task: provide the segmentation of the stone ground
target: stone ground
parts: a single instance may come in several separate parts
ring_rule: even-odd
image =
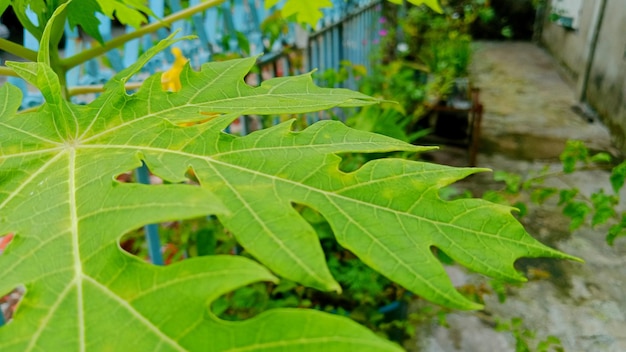
[[[515,351],[515,339],[511,333],[497,332],[493,328],[497,319],[523,318],[523,329],[535,332],[537,339],[530,339],[531,348],[548,335],[558,336],[565,351],[626,351],[626,238],[618,239],[612,248],[604,242],[607,228],[593,229],[588,225],[570,235],[568,219],[561,216],[554,202],[541,207],[533,207],[522,221],[530,233],[544,243],[584,259],[585,263],[550,260],[527,260],[517,262],[528,268],[536,267],[551,274],[549,278],[532,280],[520,287],[509,288],[508,300],[500,304],[494,294],[485,296],[486,306],[484,311],[452,314],[448,316],[449,328],[441,327],[435,322],[419,326],[411,350],[434,352],[481,351]],[[481,88],[481,98],[485,107],[478,166],[518,173],[525,175],[546,165],[555,169],[559,168],[558,157],[567,139],[582,139],[592,149],[615,151],[611,146],[609,133],[599,121],[590,122],[573,111],[572,106],[576,104],[575,93],[571,83],[564,79],[558,66],[548,53],[531,43],[505,42],[484,42],[477,45],[472,74],[474,84]],[[601,188],[609,190],[608,173],[600,171],[578,173],[571,177],[563,177],[548,181],[555,185],[580,187],[582,194],[589,194]],[[460,166],[468,163],[464,151],[445,147],[435,155],[435,162]],[[477,191],[502,187],[488,174],[480,174],[460,185]],[[484,280],[453,266],[449,271],[455,285]]]

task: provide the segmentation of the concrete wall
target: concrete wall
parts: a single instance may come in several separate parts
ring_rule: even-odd
[[[567,29],[549,20],[550,8],[546,11],[546,16],[542,33],[542,41],[552,53],[564,66],[576,82],[582,74],[585,66],[587,50],[592,24],[594,12],[597,0],[583,1],[583,3],[580,20],[580,28],[576,30]]]
[[[622,151],[626,152],[626,0],[585,0],[580,15],[580,27],[575,30],[567,29],[551,22],[547,16],[543,27],[542,41],[555,58],[561,62],[576,83],[578,98],[586,102],[598,112],[603,121],[611,130],[615,143]],[[592,53],[592,45],[595,26],[599,18],[602,1],[606,3],[598,34],[598,39],[594,53]],[[590,60],[592,65],[587,66]],[[551,12],[548,8],[547,15]]]
[[[584,93],[588,101],[600,115],[611,131],[621,149],[626,152],[626,0],[608,0],[591,69],[587,89]]]

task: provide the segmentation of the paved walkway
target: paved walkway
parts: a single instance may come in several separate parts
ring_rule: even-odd
[[[482,145],[484,151],[496,152],[517,158],[534,159],[558,156],[562,150],[563,141],[569,139],[585,140],[590,146],[600,149],[610,148],[610,138],[607,129],[599,122],[590,123],[571,109],[576,104],[575,93],[571,85],[564,80],[553,58],[542,49],[531,43],[522,42],[510,43],[480,42],[477,46],[477,50],[473,60],[473,73],[475,85],[481,88],[482,96],[486,111],[484,118]]]
[[[568,232],[569,221],[561,215],[555,204],[532,208],[523,220],[528,232],[544,243],[585,259],[585,264],[566,261],[544,260],[520,261],[524,268],[538,268],[550,273],[550,278],[531,281],[520,288],[511,288],[506,303],[499,303],[494,295],[486,296],[487,308],[482,312],[455,313],[448,316],[449,329],[433,324],[418,327],[418,340],[415,351],[515,351],[515,339],[511,333],[496,332],[493,327],[497,319],[508,320],[515,317],[523,318],[523,328],[535,332],[540,340],[551,334],[559,338],[565,351],[621,352],[626,350],[626,239],[622,238],[612,248],[605,243],[606,227],[596,229],[586,226],[572,234]],[[611,150],[610,137],[606,128],[599,122],[590,123],[570,109],[576,102],[574,90],[560,74],[558,66],[546,52],[530,43],[499,42],[495,43],[479,43],[474,59],[473,82],[480,88],[485,111],[478,166],[519,173],[523,175],[546,166],[559,169],[558,157],[567,139],[583,140],[594,149]],[[594,171],[575,174],[571,177],[554,180],[555,186],[574,185],[587,195],[601,188],[610,189],[607,172]],[[474,190],[501,188],[488,173],[469,180],[465,185]],[[485,280],[452,267],[451,275],[456,284],[477,283]],[[438,160],[457,165],[467,164],[463,153],[453,153]],[[538,339],[529,339],[533,351]],[[626,199],[626,193],[620,198]]]

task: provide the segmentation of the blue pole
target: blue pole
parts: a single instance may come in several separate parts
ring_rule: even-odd
[[[4,314],[2,310],[0,308],[0,327],[4,325],[5,323]]]
[[[163,257],[161,251],[161,246],[159,237],[158,232],[158,227],[155,223],[144,226],[145,234],[148,246],[148,251],[151,262],[156,265],[164,265]],[[150,184],[149,171],[144,162],[141,167],[136,170],[137,181],[142,184]]]

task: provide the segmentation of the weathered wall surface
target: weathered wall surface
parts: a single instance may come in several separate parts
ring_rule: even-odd
[[[547,16],[543,29],[542,38],[543,42],[550,52],[562,63],[576,83],[577,89],[577,96],[587,101],[599,114],[605,124],[610,128],[615,143],[622,151],[626,152],[626,2],[622,0],[606,0],[606,5],[599,32],[595,53],[591,56],[591,46],[595,22],[597,20],[602,0],[584,1],[580,15],[580,27],[576,30],[567,29],[551,22]],[[592,62],[586,83],[585,72],[590,58]],[[548,8],[547,14],[551,13]]]
[[[587,99],[603,119],[612,132],[616,141],[622,150],[626,151],[626,0],[608,0],[594,58],[589,77],[588,87],[585,93]]]
[[[581,13],[580,24],[580,28],[576,30],[567,29],[549,20],[550,9],[546,10],[546,15],[542,33],[542,41],[554,56],[559,60],[572,76],[576,82],[581,76],[585,66],[587,50],[593,19],[594,11],[596,7],[596,1],[584,1]]]

